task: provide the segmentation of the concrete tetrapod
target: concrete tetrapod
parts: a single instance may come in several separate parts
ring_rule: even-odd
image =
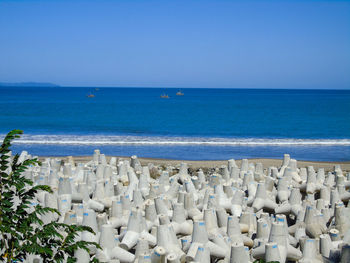
[[[211,262],[253,262],[258,259],[283,262],[291,261],[308,262],[349,262],[350,226],[350,211],[348,204],[350,197],[350,174],[339,166],[328,169],[301,166],[287,154],[281,167],[265,167],[260,163],[255,164],[243,159],[240,168],[233,159],[215,168],[192,169],[187,164],[173,165],[144,165],[135,155],[129,160],[114,157],[110,159],[96,150],[91,160],[84,163],[75,163],[74,158],[69,156],[63,164],[59,159],[45,158],[42,167],[36,166],[30,167],[24,173],[25,177],[34,181],[34,185],[45,183],[51,184],[53,190],[52,194],[40,192],[32,201],[28,209],[32,210],[38,204],[59,209],[62,216],[58,217],[50,213],[40,216],[45,223],[57,221],[69,224],[81,224],[90,226],[96,234],[83,232],[80,239],[100,243],[103,249],[99,250],[91,246],[90,255],[83,250],[77,250],[75,254],[79,262],[84,263],[94,258],[99,259],[103,262]],[[29,256],[27,262],[40,261],[37,256]],[[24,152],[19,157],[23,159],[31,157]]]

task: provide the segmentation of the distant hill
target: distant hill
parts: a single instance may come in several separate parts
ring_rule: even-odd
[[[10,83],[0,82],[0,87],[58,87],[60,86],[52,83],[32,82],[28,82]]]

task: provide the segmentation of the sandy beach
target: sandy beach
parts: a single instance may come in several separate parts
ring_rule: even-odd
[[[144,158],[138,157],[142,165],[147,165],[148,163],[152,163],[156,165],[176,166],[182,163],[187,163],[189,167],[193,169],[206,168],[213,168],[228,164],[227,163],[227,160],[220,160],[210,161],[204,160],[200,161],[188,160],[159,159],[153,158]],[[343,171],[350,171],[350,161],[342,162],[324,162],[306,161],[298,160],[297,163],[299,168],[302,167],[312,166],[316,169],[323,168],[327,171],[332,171],[335,165],[340,165]],[[264,168],[267,168],[271,166],[280,167],[282,163],[283,159],[272,159],[260,158],[258,159],[247,159],[253,163],[262,163]],[[73,156],[74,161],[77,163],[81,162],[84,163],[90,161],[92,158],[92,156]],[[127,160],[131,157],[120,156],[116,158]],[[68,160],[67,156],[62,157],[51,157],[54,158],[58,158],[64,160]],[[236,160],[237,165],[240,166],[241,164],[241,160]],[[110,158],[112,156],[106,156],[108,162]],[[40,157],[41,161],[42,160],[48,157]]]

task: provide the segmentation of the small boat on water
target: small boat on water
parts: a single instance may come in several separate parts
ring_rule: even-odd
[[[94,98],[95,96],[95,95],[91,93],[86,96],[89,98]]]
[[[178,96],[183,96],[185,94],[183,92],[179,91],[175,94]]]
[[[168,98],[170,97],[166,94],[163,94],[159,97],[162,98]]]

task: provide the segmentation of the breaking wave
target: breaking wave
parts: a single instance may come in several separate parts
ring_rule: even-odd
[[[239,138],[205,137],[190,137],[156,136],[136,136],[86,135],[30,135],[26,134],[19,139],[15,140],[13,144],[26,144],[59,145],[175,145],[197,145],[230,146],[278,146],[299,146],[309,146],[314,145],[323,146],[330,146],[334,145],[339,146],[350,146],[350,139],[296,139],[250,138]],[[1,134],[0,138],[4,138],[5,134]]]

